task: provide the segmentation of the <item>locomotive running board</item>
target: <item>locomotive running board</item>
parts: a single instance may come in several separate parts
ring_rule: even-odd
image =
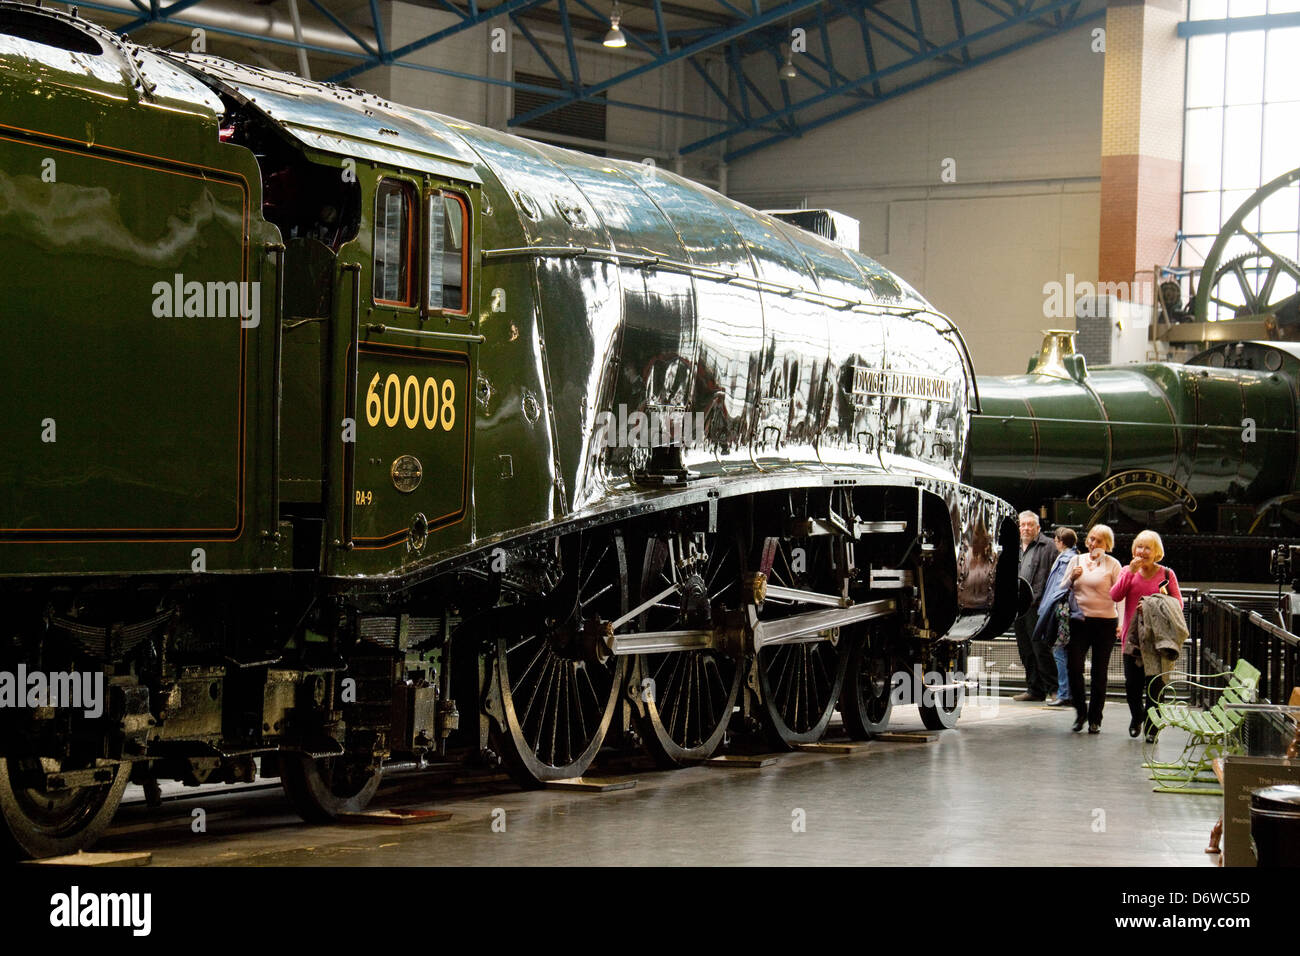
[[[742,639],[746,649],[757,651],[763,647],[784,644],[805,643],[831,639],[834,629],[851,624],[883,617],[896,612],[895,599],[882,599],[848,607],[806,612],[771,621],[755,620],[752,605],[747,610]],[[722,628],[713,629],[692,629],[621,634],[607,633],[603,640],[607,652],[614,656],[706,650],[718,650],[734,654],[738,649],[737,628]]]

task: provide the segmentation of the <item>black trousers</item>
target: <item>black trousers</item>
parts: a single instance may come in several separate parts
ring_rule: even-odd
[[[1165,682],[1158,677],[1151,682],[1152,686],[1148,688],[1148,678],[1140,656],[1124,654],[1123,659],[1127,701],[1133,722],[1143,721],[1144,730],[1150,729],[1146,721],[1148,710],[1155,705],[1155,699],[1159,694]]]
[[[1072,701],[1079,719],[1086,719],[1091,723],[1100,725],[1107,692],[1109,659],[1115,644],[1118,622],[1116,618],[1086,618],[1082,621],[1072,621],[1067,652],[1068,675]],[[1084,667],[1088,650],[1092,650],[1091,681],[1091,693],[1086,700],[1084,691]]]
[[[1051,646],[1043,642],[1034,642],[1031,637],[1038,618],[1036,607],[1032,605],[1029,610],[1016,618],[1014,624],[1019,655],[1026,674],[1026,691],[1033,696],[1044,698],[1049,694],[1054,694],[1057,687],[1057,677],[1055,664],[1051,651]]]

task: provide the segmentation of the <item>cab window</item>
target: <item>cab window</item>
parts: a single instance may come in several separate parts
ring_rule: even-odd
[[[463,313],[467,312],[469,221],[468,204],[464,196],[448,192],[434,192],[428,196],[428,220],[427,307],[430,311],[437,310]]]
[[[412,233],[412,214],[415,207],[414,187],[404,182],[393,180],[382,180],[377,188],[375,202],[374,263],[374,300],[382,304],[412,306],[414,302],[411,261],[413,252]]]

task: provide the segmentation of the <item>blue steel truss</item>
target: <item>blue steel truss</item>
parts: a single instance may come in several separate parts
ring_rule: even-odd
[[[386,40],[378,0],[368,0],[374,41],[367,41],[328,8],[329,0],[305,0],[357,48],[353,52],[191,22],[182,15],[204,0],[132,0],[140,15],[116,28],[124,36],[150,24],[165,23],[356,61],[328,79],[340,83],[383,65],[407,68],[538,93],[550,101],[509,121],[516,128],[569,105],[598,97],[608,106],[682,118],[705,124],[716,130],[680,147],[683,155],[716,146],[728,162],[1102,17],[1105,0],[717,0],[706,10],[662,0],[624,0],[623,31],[630,47],[641,52],[634,64],[603,81],[583,82],[576,40],[601,40],[613,0],[503,0],[489,7],[481,0],[431,0],[460,19],[441,30],[394,48]],[[491,21],[514,26],[560,83],[560,90],[409,61],[409,56]],[[686,76],[699,81],[721,105],[722,116],[674,110],[611,98],[609,93],[620,85],[678,61],[691,68]],[[550,56],[529,28],[540,22],[563,35],[566,56]],[[791,57],[797,78],[776,80],[795,28],[804,30],[805,45]],[[710,73],[703,55],[725,63],[729,74],[725,83]],[[95,0],[81,0],[80,7],[121,14],[120,9]],[[690,24],[667,29],[668,17]],[[628,26],[633,13],[640,27]]]

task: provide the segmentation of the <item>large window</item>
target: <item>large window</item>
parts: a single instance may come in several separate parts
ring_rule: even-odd
[[[1185,117],[1181,265],[1201,266],[1223,223],[1259,188],[1300,163],[1300,27],[1289,26],[1188,36]],[[1242,224],[1275,253],[1300,262],[1296,231],[1300,228],[1300,184],[1275,194]],[[1190,0],[1189,21],[1231,19],[1300,11],[1300,0]],[[1242,257],[1239,274],[1257,290],[1267,264],[1252,255],[1258,248],[1243,237],[1223,255],[1225,261]],[[1212,305],[1210,318],[1231,318],[1229,312]],[[1291,287],[1273,292],[1295,292],[1294,278],[1282,276]],[[1241,281],[1228,275],[1224,282]]]
[[[413,251],[411,222],[414,205],[414,187],[406,182],[385,179],[376,189],[374,243],[374,300],[378,303],[409,306],[414,305],[411,262]]]
[[[469,227],[468,204],[463,196],[448,192],[434,192],[428,196],[428,225],[427,306],[430,311],[439,310],[464,313],[467,309],[465,291],[468,281],[469,265],[468,261]]]

